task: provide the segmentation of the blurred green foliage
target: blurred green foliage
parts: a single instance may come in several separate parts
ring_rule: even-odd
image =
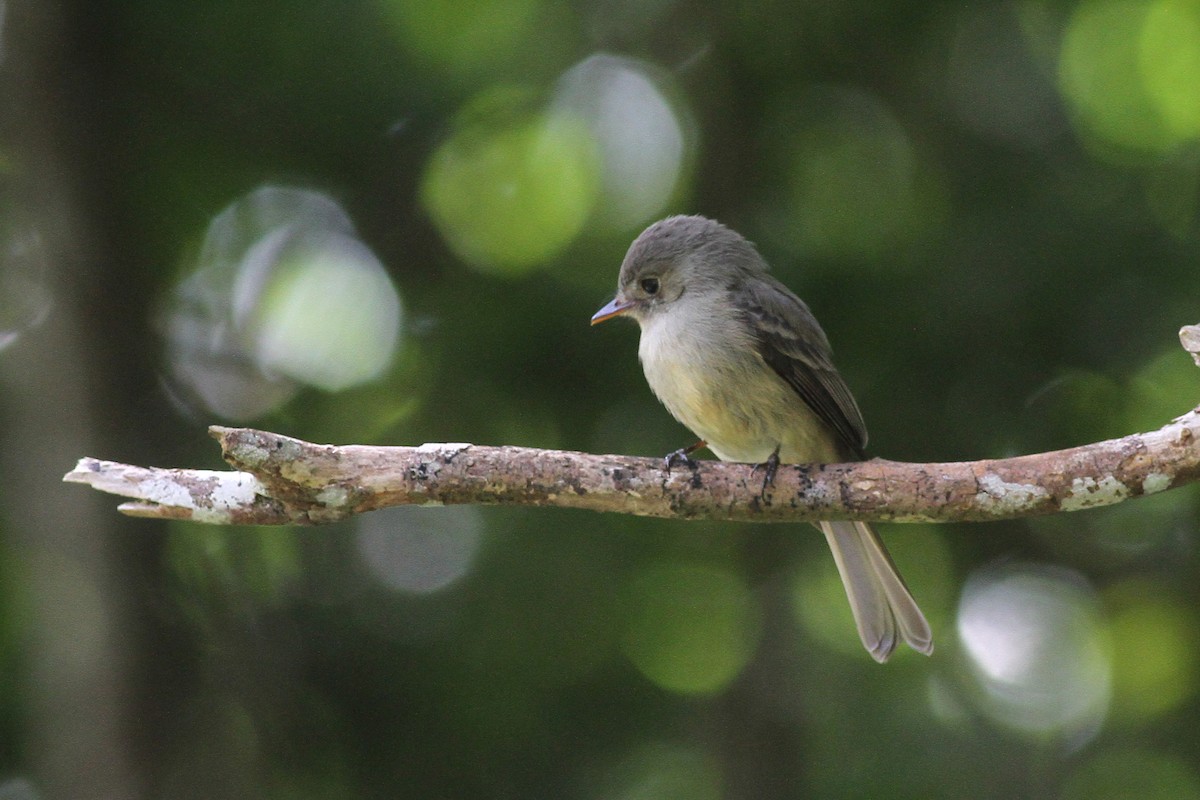
[[[505,86],[469,102],[455,132],[431,157],[423,185],[423,199],[435,223],[452,248],[468,262],[504,274],[521,274],[547,262],[576,237],[586,220],[596,199],[596,159],[591,140],[581,126],[568,116],[535,114],[513,120],[514,110],[525,103],[519,92]]]
[[[1066,447],[1157,427],[1198,404],[1200,373],[1174,342],[1179,325],[1200,322],[1200,6],[1192,0],[1087,0],[981,4],[485,0],[62,3],[55,69],[64,172],[73,176],[88,271],[45,257],[44,271],[87,286],[57,308],[88,332],[81,346],[95,380],[85,395],[99,455],[181,466],[219,466],[202,428],[253,408],[252,424],[323,442],[467,441],[659,456],[692,440],[653,399],[639,371],[633,327],[589,328],[633,236],[657,217],[684,211],[717,217],[747,235],[821,319],[871,429],[871,455],[910,460],[975,459]],[[147,797],[543,797],[600,799],[870,797],[1200,798],[1197,492],[1188,489],[1106,510],[992,526],[885,526],[884,535],[935,629],[937,653],[876,666],[860,648],[824,541],[808,526],[736,526],[591,516],[546,509],[485,509],[432,524],[429,510],[294,532],[115,522],[110,505],[95,503],[77,535],[103,536],[116,523],[123,580],[93,583],[72,558],[32,558],[14,545],[0,569],[0,774],[56,786],[39,692],[21,671],[85,660],[86,643],[54,631],[104,631],[102,606],[132,619],[122,679],[133,699],[122,712],[140,786]],[[36,339],[48,300],[25,228],[50,212],[3,197],[0,287],[29,287],[0,294],[0,360]],[[36,182],[44,169],[16,136],[0,141],[0,180]],[[295,256],[318,206],[345,247],[312,263]],[[25,5],[12,13],[0,85],[19,76]],[[53,533],[24,529],[16,492],[2,494],[9,540]],[[15,381],[52,405],[45,361]],[[14,402],[0,401],[5,426],[21,427]],[[214,247],[232,268],[214,278]],[[35,626],[28,606],[52,606]]]

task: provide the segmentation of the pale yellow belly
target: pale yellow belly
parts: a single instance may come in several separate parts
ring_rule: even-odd
[[[828,462],[840,461],[834,437],[796,392],[762,362],[727,360],[718,371],[695,359],[686,367],[674,360],[659,358],[652,364],[644,364],[647,379],[652,389],[674,417],[707,442],[710,449],[720,460],[762,464],[780,446],[780,460],[785,463]]]

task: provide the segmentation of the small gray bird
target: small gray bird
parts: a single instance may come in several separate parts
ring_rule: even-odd
[[[831,463],[862,459],[868,435],[858,406],[832,362],[828,339],[805,303],[769,273],[769,267],[753,245],[736,232],[712,220],[697,216],[673,216],[651,225],[633,242],[621,266],[616,297],[592,316],[592,325],[623,314],[640,324],[639,358],[651,389],[673,416],[703,440],[668,456],[668,464],[705,445],[721,460],[766,465],[768,484],[778,463]],[[864,646],[876,661],[885,662],[901,639],[927,656],[933,649],[931,630],[875,531],[864,522],[819,522],[835,558]]]

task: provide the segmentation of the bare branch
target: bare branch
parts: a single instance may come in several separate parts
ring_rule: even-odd
[[[997,460],[919,464],[883,460],[831,465],[787,465],[780,468],[772,486],[762,494],[762,474],[749,465],[702,461],[696,469],[664,470],[662,459],[450,443],[403,447],[317,445],[263,430],[211,427],[235,472],[137,467],[85,458],[63,479],[133,499],[118,508],[132,516],[183,519],[219,524],[316,524],[396,505],[490,504],[564,507],[656,517],[764,522],[851,519],[870,521],[985,521],[1054,513],[1107,505],[1193,483],[1200,479],[1200,411],[1198,407],[1159,430],[1064,450]],[[1200,326],[1181,329],[1181,343],[1200,362]]]
[[[763,475],[747,465],[702,461],[695,471],[679,467],[668,473],[659,459],[463,444],[428,444],[418,447],[320,446],[266,431],[212,427],[236,472],[143,468],[85,458],[65,479],[136,500],[119,508],[133,516],[179,518],[221,524],[319,523],[394,505],[493,504],[564,507],[661,517],[757,521],[844,519],[907,521],[972,521],[1005,519],[1106,505],[1195,482],[1200,475],[1200,408],[1156,431],[1065,450],[1000,460],[923,464],[879,460],[835,465],[788,465],[781,468],[765,497],[760,496]]]

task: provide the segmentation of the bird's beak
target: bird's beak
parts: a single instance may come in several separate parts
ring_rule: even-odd
[[[591,324],[595,325],[622,314],[626,313],[635,303],[624,299],[619,295],[594,314],[591,319]]]

